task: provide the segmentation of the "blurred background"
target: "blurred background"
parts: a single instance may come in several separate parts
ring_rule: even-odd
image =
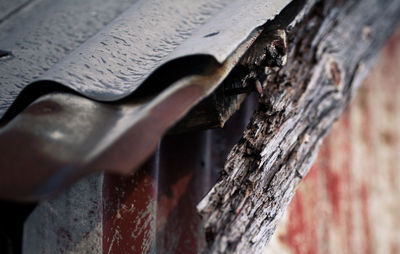
[[[324,141],[315,164],[299,187],[266,251],[268,253],[312,254],[327,253],[386,253],[395,254],[400,252],[400,127],[400,28],[382,49],[378,60],[345,113],[339,120]]]

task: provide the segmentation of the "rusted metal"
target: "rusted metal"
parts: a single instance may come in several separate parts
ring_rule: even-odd
[[[227,124],[225,128],[174,135],[164,137],[153,156],[142,165],[135,174],[124,176],[112,174],[99,174],[84,178],[70,187],[54,198],[41,202],[26,221],[24,231],[24,253],[51,253],[55,251],[67,253],[174,253],[179,252],[198,253],[205,244],[204,235],[201,230],[200,219],[194,206],[215,182],[218,175],[218,169],[222,168],[227,154],[232,147],[238,140],[256,105],[257,98],[251,96],[239,111]]]
[[[99,251],[99,253],[155,253],[156,246],[157,220],[157,201],[160,166],[159,161],[159,150],[155,155],[146,162],[136,173],[126,177],[114,175],[105,175],[103,187],[103,216],[101,237],[103,243],[102,247],[103,251]]]

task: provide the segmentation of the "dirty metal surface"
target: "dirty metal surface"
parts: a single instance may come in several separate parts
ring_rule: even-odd
[[[400,65],[400,29],[398,29],[381,52],[380,58],[361,87],[359,93],[323,143],[317,159],[310,171],[300,186],[265,253],[301,254],[310,253],[400,253],[400,164],[399,160],[400,150],[400,88],[399,84],[400,76],[398,69]],[[366,34],[373,31],[366,29]]]
[[[205,244],[204,237],[195,205],[216,181],[218,170],[222,168],[227,154],[233,145],[237,142],[253,111],[257,104],[257,99],[255,95],[247,100],[236,115],[231,119],[223,129],[200,131],[164,137],[154,154],[135,173],[124,176],[103,173],[84,178],[68,188],[61,194],[56,197],[40,203],[28,218],[24,226],[24,240],[23,247],[24,253],[105,253],[199,253]]]
[[[1,197],[10,198],[23,197],[29,199],[36,199],[45,196],[66,186],[79,177],[95,171],[105,170],[118,173],[126,174],[142,163],[154,150],[161,136],[191,108],[208,95],[222,82],[236,64],[252,42],[251,40],[243,44],[225,61],[223,65],[213,64],[202,70],[202,74],[193,75],[180,79],[156,96],[143,97],[132,99],[116,104],[108,104],[92,101],[86,98],[67,93],[54,93],[46,95],[37,100],[0,130],[0,149],[3,155],[0,159],[0,167],[13,169],[9,171],[1,171],[0,186]],[[28,173],[31,177],[21,178],[19,177]]]
[[[0,133],[0,151],[4,151],[0,161],[0,167],[6,167],[13,170],[0,172],[0,197],[7,198],[40,199],[61,189],[82,176],[98,171],[105,171],[123,174],[130,173],[150,156],[162,135],[188,112],[193,107],[213,92],[242,60],[242,56],[257,45],[260,50],[260,54],[264,55],[262,44],[274,42],[259,35],[264,27],[255,29],[246,35],[246,39],[238,45],[222,63],[215,61],[211,55],[198,55],[195,66],[190,56],[165,66],[183,67],[192,70],[182,76],[165,68],[161,73],[167,74],[152,80],[159,88],[137,91],[127,98],[111,103],[104,103],[80,96],[68,89],[43,95],[20,113],[4,121]],[[288,24],[301,8],[303,1],[295,1],[284,9],[273,24]],[[51,90],[55,80],[40,81],[37,87]],[[120,64],[113,66],[117,69],[126,67],[127,63],[122,59]],[[71,54],[78,57],[86,55],[78,49]],[[23,93],[18,96],[26,102],[30,100]],[[29,174],[29,177],[21,179],[20,175]],[[30,86],[26,89],[38,95]],[[177,53],[184,49],[177,47]],[[269,32],[277,30],[265,28]],[[119,17],[114,23],[124,18]],[[112,25],[103,30],[111,29]],[[97,36],[86,43],[93,41]],[[227,21],[233,22],[234,18]]]
[[[117,12],[128,5],[120,7],[118,3],[87,1],[81,9],[82,4],[59,1],[46,4],[46,0],[41,0],[34,4],[43,6],[34,9],[28,8],[20,15],[8,19],[0,28],[0,33],[5,35],[0,38],[0,47],[12,52],[11,58],[0,62],[1,94],[0,115],[3,115],[15,98],[29,83],[40,80],[49,80],[66,86],[93,99],[111,101],[125,97],[134,91],[156,70],[165,63],[187,56],[197,56],[190,59],[188,65],[197,65],[203,62],[215,61],[222,63],[250,34],[256,28],[277,15],[290,1],[286,0],[273,1],[215,0],[189,1],[185,0],[175,1],[137,1],[129,8],[106,27],[97,24],[95,7],[109,9],[103,5],[118,6]],[[188,72],[187,68],[174,68],[174,75],[182,76]],[[96,35],[87,40],[86,29],[91,33],[98,31]],[[82,44],[74,52],[69,52],[80,43]],[[67,43],[63,43],[63,37],[73,36],[67,39]],[[171,75],[160,72],[156,75]],[[116,11],[108,16],[116,16]],[[23,22],[13,19],[21,18]],[[210,57],[204,60],[204,55]],[[39,81],[35,86],[41,86]],[[162,84],[162,88],[169,84]]]
[[[103,228],[103,253],[201,253],[205,246],[204,234],[201,228],[201,221],[196,210],[195,206],[216,180],[218,172],[223,166],[228,151],[237,142],[255,107],[257,98],[249,98],[238,113],[231,120],[223,130],[218,129],[173,135],[164,137],[153,159],[147,162],[153,166],[140,169],[137,174],[126,177],[105,175],[105,184],[103,189],[104,201],[107,205],[104,210],[104,225],[108,226]],[[154,166],[157,166],[157,173],[151,173],[155,171]],[[152,186],[151,192],[146,186]],[[127,240],[126,236],[133,236]],[[153,194],[157,193],[155,200]]]
[[[4,111],[17,95],[13,105],[16,110],[7,110],[8,115],[2,119],[0,134],[1,167],[12,169],[7,172],[1,172],[0,196],[4,198],[23,197],[29,199],[36,199],[54,192],[82,176],[95,171],[106,170],[110,172],[127,173],[140,164],[153,152],[160,137],[195,105],[214,91],[236,65],[261,32],[261,25],[274,17],[291,1],[253,1],[249,3],[239,0],[233,2],[221,1],[181,2],[141,1],[136,2],[122,14],[118,15],[129,4],[110,6],[105,14],[99,16],[101,2],[88,1],[79,9],[80,4],[60,1],[37,0],[30,2],[8,16],[0,25],[0,46],[6,49],[1,51],[3,57],[0,61],[1,93]],[[138,89],[128,97],[112,103],[103,103],[79,96],[76,91],[93,98],[105,100],[114,100],[128,95],[144,81],[142,90]],[[88,13],[93,15],[82,20],[78,16]],[[98,14],[102,23],[93,28],[90,24],[98,22]],[[40,80],[27,87],[29,80]],[[29,177],[19,179],[28,172]],[[104,25],[117,15],[109,25]],[[90,26],[89,33],[84,32]]]
[[[28,84],[50,69],[54,64],[60,61],[83,43],[101,30],[109,23],[135,2],[135,0],[117,0],[113,1],[99,0],[31,0],[27,1],[15,0],[0,0],[0,26],[0,49],[9,53],[0,58],[0,117],[15,99],[21,90]]]
[[[106,27],[97,19],[95,7],[110,9],[107,5],[113,7],[126,8],[127,4],[121,5],[93,1],[86,2],[82,8],[80,2],[61,1],[48,3],[44,0],[37,3],[42,5],[14,17],[15,21],[10,19],[0,29],[0,33],[6,35],[0,38],[0,47],[12,52],[12,58],[0,62],[1,94],[0,115],[3,115],[15,98],[29,83],[40,80],[50,80],[66,86],[93,99],[112,101],[129,95],[159,67],[172,60],[187,56],[210,56],[206,62],[217,60],[220,64],[246,39],[254,29],[272,18],[290,2],[289,0],[265,1],[254,0],[250,2],[242,0],[230,1],[225,0],[179,1],[137,1],[129,8]],[[188,64],[198,64],[204,60],[196,57]],[[182,75],[186,73],[184,69],[175,70]],[[82,44],[76,50],[70,52],[78,43]],[[96,35],[87,40],[95,31],[99,31]],[[108,16],[117,16],[115,12]],[[34,16],[25,18],[24,15]]]
[[[11,1],[4,0],[0,1],[0,23],[2,22],[12,15],[17,12],[30,2],[32,0],[17,0]]]
[[[59,195],[58,199],[51,199],[43,202],[37,206],[27,219],[24,225],[23,236],[22,253],[26,254],[33,253],[101,253],[102,247],[102,239],[97,236],[102,234],[103,229],[102,218],[103,220],[102,203],[102,190],[104,178],[102,174],[97,174],[86,178],[76,183],[73,188],[68,189]],[[82,252],[83,248],[86,252]]]

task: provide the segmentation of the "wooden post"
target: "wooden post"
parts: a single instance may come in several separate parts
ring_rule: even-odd
[[[262,253],[300,182],[307,173],[313,162],[321,142],[335,121],[341,114],[357,90],[373,62],[378,51],[395,28],[400,16],[400,2],[387,0],[341,1],[325,0],[316,2],[310,1],[291,27],[287,31],[288,44],[287,63],[284,67],[267,68],[268,74],[263,81],[263,90],[259,107],[254,114],[241,140],[230,153],[219,181],[200,203],[198,209],[202,216],[210,253]]]

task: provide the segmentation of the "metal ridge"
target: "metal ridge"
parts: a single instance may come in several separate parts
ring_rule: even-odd
[[[211,94],[230,72],[253,41],[247,40],[221,65],[215,63],[209,64],[203,73],[183,77],[157,95],[146,98],[136,98],[120,103],[102,103],[68,93],[54,93],[43,96],[37,100],[0,130],[0,150],[3,154],[0,158],[0,166],[8,165],[8,171],[0,170],[0,197],[7,198],[29,200],[41,199],[57,191],[71,183],[81,176],[102,170],[122,174],[132,173],[154,150],[161,136],[175,123],[180,119],[195,105],[202,99]],[[249,38],[254,38],[258,32],[254,32]]]
[[[0,197],[9,199],[30,200],[37,200],[55,193],[84,175],[99,171],[105,171],[123,174],[132,173],[154,150],[161,136],[199,102],[213,92],[239,62],[241,58],[259,36],[262,28],[258,29],[262,20],[266,21],[275,18],[277,10],[266,12],[274,15],[261,19],[262,11],[256,11],[256,22],[250,22],[254,27],[239,25],[241,31],[232,44],[237,46],[221,51],[221,45],[230,43],[227,38],[236,31],[229,27],[238,22],[245,13],[232,14],[232,10],[240,7],[244,0],[236,0],[231,7],[225,6],[224,10],[217,14],[198,29],[194,29],[181,45],[174,45],[176,49],[165,54],[163,59],[155,62],[151,54],[147,54],[151,69],[136,64],[137,69],[144,68],[140,82],[135,83],[135,76],[127,76],[123,84],[113,76],[124,68],[131,68],[130,62],[141,58],[128,50],[134,48],[133,44],[118,46],[120,40],[113,37],[126,22],[125,17],[134,9],[130,9],[95,36],[73,52],[24,90],[43,87],[42,91],[29,98],[25,92],[19,93],[20,103],[31,104],[7,120],[0,129],[0,169]],[[116,61],[112,66],[101,60],[106,55]],[[146,50],[157,52],[157,47],[146,45]],[[212,22],[225,20],[230,23],[216,25]],[[201,44],[196,50],[195,45],[196,40]],[[106,87],[99,85],[102,78]],[[116,100],[112,102],[101,102],[100,100]],[[97,72],[100,79],[92,78]],[[105,47],[92,46],[99,43]],[[113,93],[113,88],[122,93]],[[218,33],[212,31],[216,28],[220,29]],[[79,96],[79,92],[88,97]],[[253,0],[254,4],[262,1]],[[108,42],[111,37],[116,40]],[[116,50],[110,51],[114,45]],[[146,5],[140,0],[139,4]],[[68,87],[67,91],[61,87]],[[248,11],[249,7],[242,9]],[[213,44],[211,38],[216,40]]]
[[[193,64],[197,63],[199,56],[209,55],[221,63],[244,41],[255,28],[274,18],[291,0],[272,1],[253,0],[249,1],[241,0],[209,0],[193,1],[185,0],[173,1],[151,0],[135,1],[132,6],[99,32],[38,77],[26,82],[24,77],[16,78],[15,69],[21,69],[19,60],[31,55],[22,55],[15,60],[3,62],[0,71],[1,80],[6,83],[2,88],[0,104],[0,116],[4,114],[17,95],[22,92],[28,84],[35,85],[41,80],[51,80],[68,87],[89,98],[105,101],[113,101],[126,97],[133,92],[161,66],[174,60],[189,56],[193,56]],[[40,37],[32,36],[33,43],[41,43]],[[184,76],[186,70],[173,70]],[[7,79],[13,79],[12,83],[7,83]],[[24,68],[35,68],[29,65]]]
[[[0,117],[5,112],[24,88],[38,78],[90,38],[100,31],[134,2],[136,0],[116,0],[112,1],[104,0],[28,0],[24,1],[20,0],[13,1],[5,0],[0,0],[0,6],[6,6],[6,8],[0,8],[0,16],[7,17],[0,22],[0,50],[9,53],[0,58]]]

